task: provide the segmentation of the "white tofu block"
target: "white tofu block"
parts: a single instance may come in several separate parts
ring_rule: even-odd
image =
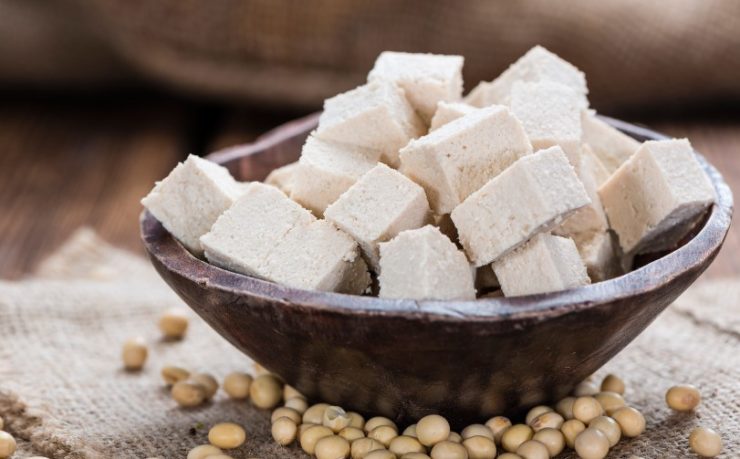
[[[188,250],[197,255],[203,254],[199,238],[208,232],[218,217],[231,206],[244,191],[242,184],[237,183],[225,168],[217,164],[190,154],[184,162],[177,165],[166,178],[158,182],[151,191],[141,202],[153,216],[157,218],[167,230],[185,246]]]
[[[262,267],[262,277],[295,288],[353,294],[362,294],[371,282],[366,263],[362,258],[358,245],[350,236],[325,220],[317,220],[306,226],[298,226],[287,233],[272,250]]]
[[[587,144],[582,144],[582,164],[584,164],[590,169],[595,182],[598,188],[610,177],[611,173],[606,167],[599,157],[596,156],[591,147]]]
[[[449,213],[472,193],[512,164],[519,158],[532,153],[532,148],[521,124],[505,106],[493,106],[478,110],[455,120],[424,136],[409,143],[401,152],[401,171],[410,178],[424,187],[431,206],[435,213],[439,215]]]
[[[300,167],[294,172],[292,182],[291,198],[320,217],[328,206],[338,199],[340,195],[356,182],[358,178],[378,164],[379,154],[378,150],[370,150],[346,144],[322,140],[310,135],[303,147],[299,163]]]
[[[277,188],[260,183],[253,183],[243,195],[225,212],[217,219],[209,232],[200,238],[207,259],[213,264],[232,271],[254,276],[265,277],[262,267],[273,249],[293,227],[308,225],[316,220],[310,212],[291,200]]]
[[[508,105],[512,87],[517,81],[530,82],[549,81],[562,84],[571,88],[582,97],[583,102],[587,105],[586,96],[588,92],[585,75],[574,66],[541,46],[535,46],[514,63],[497,78],[491,82],[482,82],[465,97],[465,102],[477,107],[482,107],[494,104],[501,104]]]
[[[439,102],[437,108],[431,121],[430,132],[435,130],[444,125],[461,117],[471,113],[477,109],[476,107],[460,102]]]
[[[584,110],[581,115],[583,136],[582,140],[585,144],[589,145],[595,155],[607,169],[610,174],[617,170],[624,162],[636,152],[640,145],[638,141],[616,129],[598,118],[588,110]]]
[[[291,163],[273,170],[265,179],[264,183],[274,186],[283,191],[286,195],[290,195],[292,188],[292,179],[295,172],[299,166],[298,161]]]
[[[583,158],[581,168],[577,170],[577,174],[587,193],[591,201],[589,204],[577,210],[560,225],[553,230],[553,234],[569,237],[574,237],[579,234],[598,232],[603,232],[609,230],[608,221],[598,194],[598,187],[592,171],[592,163],[590,158]]]
[[[398,165],[398,153],[410,140],[423,134],[427,129],[405,97],[403,90],[391,82],[383,80],[377,80],[326,100],[315,135],[324,140],[340,142],[380,151],[382,160],[393,166]]]
[[[553,292],[590,284],[586,268],[581,259],[575,243],[572,239],[542,233],[537,235],[525,244],[500,259],[493,264],[493,269],[500,283],[504,295],[508,297]]]
[[[687,234],[698,218],[715,199],[715,194],[711,183],[695,157],[689,141],[684,139],[645,142],[598,190],[611,226],[618,236],[620,246],[625,254],[660,251],[671,247]]]
[[[473,275],[474,271],[463,252],[434,226],[428,225],[418,229],[403,231],[389,242],[380,243],[380,272],[379,279],[380,289],[379,296],[387,298],[404,298],[422,300],[475,300],[475,291]]]
[[[456,55],[443,55],[384,51],[380,54],[368,76],[368,81],[385,80],[391,81],[404,89],[407,98],[412,106],[427,124],[434,114],[439,101],[458,101],[462,98],[463,85],[462,70],[464,57]]]
[[[402,174],[383,164],[379,164],[364,175],[324,211],[325,218],[350,235],[358,242],[366,259],[372,268],[377,271],[379,266],[378,244],[392,239],[402,231],[421,227],[428,223],[431,219],[428,203],[423,189]]]
[[[571,88],[561,84],[548,81],[530,83],[518,82],[512,86],[510,106],[512,112],[521,122],[535,151],[555,145],[559,145],[564,151],[573,166],[578,170],[581,162],[581,113],[583,109],[581,95]]]
[[[469,197],[452,212],[451,217],[458,231],[460,240],[470,260],[477,266],[489,264],[524,243],[538,233],[549,231],[578,209],[590,203],[587,193],[560,147],[552,147],[520,159]]]
[[[619,257],[617,256],[615,244],[611,233],[607,231],[602,232],[588,233],[581,234],[573,238],[579,253],[587,269],[588,275],[592,282],[600,282],[618,276],[622,273]]]

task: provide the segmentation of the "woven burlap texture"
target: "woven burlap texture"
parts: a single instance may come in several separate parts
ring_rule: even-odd
[[[213,402],[194,410],[177,409],[161,382],[158,369],[169,362],[195,370],[211,372],[219,378],[234,370],[253,371],[253,362],[229,345],[193,314],[187,338],[180,342],[161,342],[155,320],[163,309],[182,304],[143,259],[111,247],[87,230],[82,230],[41,266],[36,276],[17,282],[0,282],[0,416],[5,417],[7,429],[22,440],[19,456],[42,453],[50,458],[183,458],[191,447],[206,442],[208,425],[227,419],[245,425],[250,437],[244,446],[230,453],[235,458],[305,458],[297,447],[281,448],[270,441],[268,413],[254,409],[246,402],[233,402],[220,392]],[[598,379],[608,372],[618,373],[627,383],[626,400],[646,414],[648,431],[637,439],[621,442],[610,454],[609,458],[626,458],[635,453],[646,458],[692,458],[686,438],[694,425],[710,426],[722,433],[725,445],[723,458],[740,458],[740,280],[716,280],[696,284],[652,324],[634,343],[596,374]],[[666,388],[687,381],[700,387],[705,398],[695,414],[672,414],[663,401]],[[150,357],[142,373],[127,373],[120,368],[120,345],[128,336],[143,335],[150,344]]]

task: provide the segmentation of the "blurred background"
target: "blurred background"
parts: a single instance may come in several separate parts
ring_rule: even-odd
[[[384,50],[462,54],[467,91],[481,80],[491,80],[536,43],[542,45],[578,66],[587,75],[592,106],[601,113],[640,123],[675,136],[685,136],[720,169],[730,183],[740,182],[740,27],[740,3],[736,0],[674,0],[668,3],[631,0],[516,1],[360,0],[279,1],[237,0],[0,0],[0,277],[19,278],[78,227],[89,224],[114,243],[138,251],[139,199],[187,153],[203,154],[252,139],[287,120],[321,109],[322,99],[361,84],[377,55]],[[740,262],[725,252],[711,269],[716,273],[740,273]],[[728,242],[740,244],[740,233],[734,232]]]

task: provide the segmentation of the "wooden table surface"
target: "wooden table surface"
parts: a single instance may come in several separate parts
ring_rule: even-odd
[[[115,97],[78,99],[52,98],[32,100],[15,99],[1,104],[0,112],[0,278],[19,278],[30,272],[42,258],[60,244],[79,226],[89,225],[114,244],[142,253],[138,232],[139,201],[160,178],[189,153],[204,154],[218,148],[251,141],[266,130],[299,115],[222,107],[153,96],[120,95]],[[733,190],[740,187],[740,112],[686,116],[671,114],[625,117],[674,136],[686,136],[724,175]],[[740,274],[740,259],[735,255],[740,247],[740,229],[734,225],[718,258],[709,270],[708,275],[714,277]]]

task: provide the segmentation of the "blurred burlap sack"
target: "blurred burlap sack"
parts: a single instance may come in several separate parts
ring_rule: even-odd
[[[190,410],[178,409],[161,382],[159,371],[163,364],[176,364],[193,370],[212,372],[220,381],[230,370],[252,371],[253,363],[193,315],[187,337],[181,342],[160,342],[156,324],[157,315],[165,308],[182,304],[144,260],[113,248],[88,231],[81,231],[44,263],[34,277],[18,282],[0,282],[0,416],[4,417],[7,429],[20,440],[19,458],[39,453],[51,458],[184,458],[191,447],[207,442],[207,429],[216,422],[231,421],[242,424],[248,432],[247,444],[228,453],[236,459],[308,458],[297,446],[279,447],[270,438],[269,413],[257,410],[247,402],[230,400],[220,391],[209,405]],[[611,451],[610,458],[628,458],[632,453],[647,458],[694,458],[688,448],[688,434],[696,424],[715,428],[722,434],[725,446],[722,458],[737,458],[740,451],[740,307],[740,281],[736,280],[706,281],[691,288],[636,340],[595,376],[600,379],[608,372],[618,373],[627,382],[626,400],[645,414],[648,430],[637,439],[623,440]],[[687,381],[700,387],[704,398],[696,413],[675,414],[666,407],[663,396],[669,386]],[[150,344],[150,357],[142,373],[128,373],[121,369],[120,348],[125,338],[142,334]]]
[[[315,0],[225,0],[216,2],[195,0],[5,0],[0,2],[0,84],[90,88],[135,82],[176,88],[183,92],[282,106],[317,108],[324,98],[362,83],[376,56],[384,50],[464,54],[466,87],[468,91],[480,80],[491,80],[533,45],[541,44],[577,65],[587,74],[594,107],[607,111],[630,107],[740,98],[740,2],[733,0],[675,0],[668,2],[633,0],[575,0],[561,3],[548,0],[497,1],[409,0]]]

